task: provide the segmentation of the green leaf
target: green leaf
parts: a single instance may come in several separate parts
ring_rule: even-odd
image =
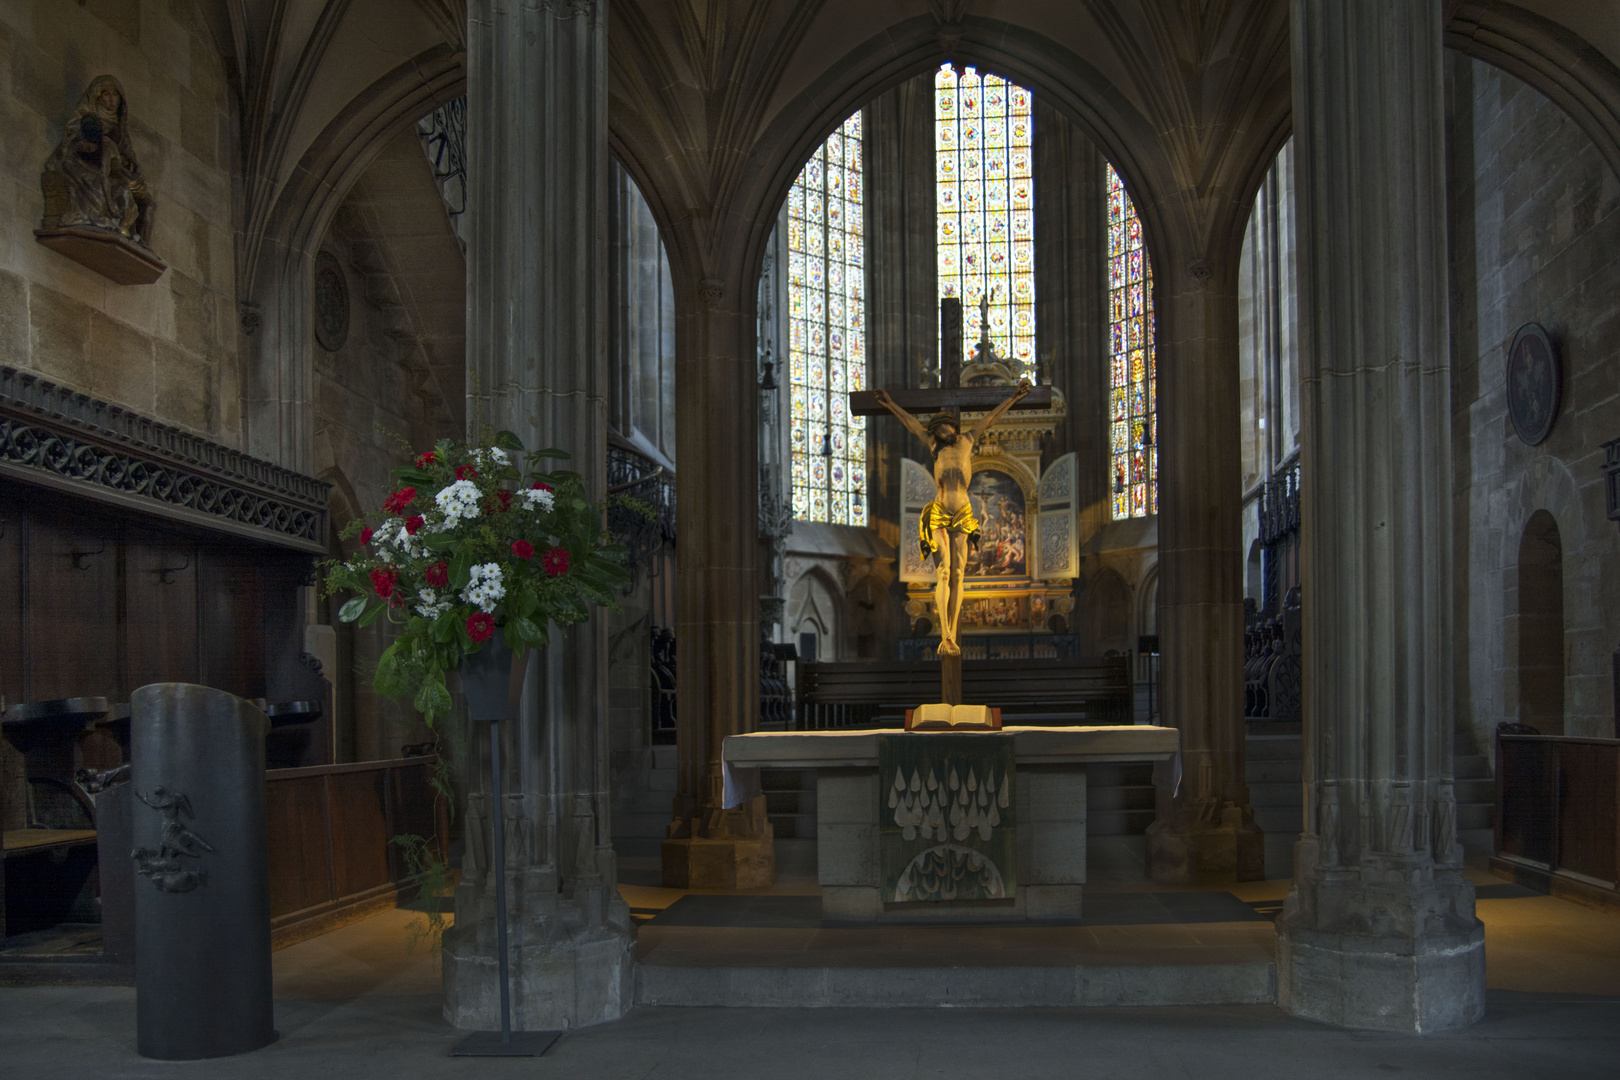
[[[440,553],[455,552],[458,540],[450,533],[439,532],[422,534],[419,539],[426,549]]]
[[[437,717],[448,714],[451,708],[451,698],[444,684],[442,673],[436,673],[437,677],[432,676],[425,678],[417,692],[413,703],[431,725]]]
[[[403,658],[401,654],[400,642],[396,641],[387,648],[379,658],[373,684],[375,689],[386,696],[397,697],[407,692],[409,688],[403,668]]]
[[[353,622],[362,616],[366,606],[366,597],[355,597],[343,604],[339,612],[339,618],[341,622],[348,623]]]
[[[470,581],[470,575],[473,559],[470,553],[464,549],[455,554],[451,561],[449,569],[449,580],[451,589],[458,593],[466,588]]]
[[[495,446],[508,451],[522,453],[525,449],[521,439],[514,433],[505,429],[495,432],[492,441]]]
[[[521,647],[541,647],[544,643],[544,631],[530,618],[516,618],[507,623],[506,632],[508,643],[515,649]]]
[[[367,610],[358,620],[357,625],[361,627],[369,626],[377,620],[387,609],[387,602],[378,602]]]
[[[415,484],[423,484],[430,483],[433,478],[432,474],[418,469],[413,466],[406,466],[392,470],[392,474],[400,481]]]
[[[543,448],[535,451],[529,456],[534,460],[546,459],[571,460],[571,454],[564,450],[557,448]]]

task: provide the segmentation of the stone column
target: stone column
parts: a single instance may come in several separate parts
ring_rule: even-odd
[[[662,846],[663,882],[668,887],[749,888],[774,882],[774,847],[763,794],[753,791],[740,807],[724,810],[720,753],[725,736],[755,730],[759,714],[759,596],[764,586],[758,530],[758,435],[754,309],[758,274],[746,275],[739,258],[726,278],[692,278],[690,263],[674,266],[677,334],[677,513],[676,588],[678,789],[668,835]]]
[[[1244,772],[1241,474],[1236,249],[1227,258],[1186,260],[1172,249],[1154,265],[1159,354],[1159,624],[1163,662],[1160,684],[1165,722],[1181,730],[1184,774],[1178,794],[1158,793],[1158,815],[1147,836],[1148,867],[1154,880],[1191,884],[1257,880],[1263,877],[1263,836],[1254,823]]]
[[[1451,434],[1441,12],[1436,4],[1292,0],[1292,18],[1302,351],[1302,518],[1306,834],[1296,849],[1296,879],[1278,923],[1279,1002],[1296,1015],[1354,1027],[1427,1032],[1472,1023],[1483,1015],[1485,964],[1482,929],[1456,837],[1452,771],[1451,605]]]
[[[569,450],[593,497],[601,498],[605,480],[607,310],[606,229],[609,189],[606,112],[606,0],[536,5],[473,0],[469,10],[467,330],[469,437],[477,437],[479,425],[514,430],[529,447],[558,446]],[[531,660],[519,723],[502,725],[513,1026],[521,1030],[569,1027],[618,1018],[631,1002],[631,934],[627,908],[618,894],[610,835],[607,737],[606,620],[600,613],[587,623],[553,634],[553,645]],[[494,947],[493,883],[490,878],[487,726],[479,725],[469,744],[467,850],[444,956],[445,1016],[457,1028],[491,1029],[499,1024]]]
[[[1079,535],[1082,543],[1110,520],[1109,489],[1108,405],[1109,401],[1106,199],[1104,159],[1084,133],[1040,96],[1034,102],[1035,249],[1037,352],[1043,378],[1063,393],[1068,412],[1045,454],[1045,464],[1065,453],[1075,451],[1079,460],[1077,502],[1080,509]]]
[[[866,209],[869,341],[867,386],[893,389],[922,387],[923,368],[935,369],[939,361],[939,309],[932,70],[898,85],[867,104],[863,120],[867,176]],[[868,417],[871,521],[891,544],[899,544],[901,457],[920,458],[923,446],[892,416]]]

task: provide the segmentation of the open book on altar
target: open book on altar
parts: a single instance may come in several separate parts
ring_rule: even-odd
[[[953,705],[946,703],[922,704],[907,711],[905,730],[910,731],[999,731],[1001,727],[1001,709],[980,705]]]

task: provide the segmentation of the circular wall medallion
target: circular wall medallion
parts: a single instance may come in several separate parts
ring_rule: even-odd
[[[337,259],[330,252],[319,252],[316,260],[314,289],[315,311],[315,336],[321,347],[330,352],[337,352],[345,343],[349,332],[350,308],[346,277]]]
[[[1538,445],[1547,438],[1556,420],[1561,401],[1562,380],[1558,354],[1554,343],[1540,324],[1532,322],[1523,325],[1515,334],[1509,352],[1506,374],[1506,386],[1509,416],[1520,439],[1528,445]]]

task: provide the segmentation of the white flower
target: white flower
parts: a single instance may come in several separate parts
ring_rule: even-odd
[[[506,466],[510,460],[508,453],[503,449],[496,447],[480,448],[478,453],[485,463],[493,462],[497,466]]]
[[[554,498],[551,491],[543,489],[528,489],[517,492],[526,509],[533,510],[538,509],[549,512],[554,506]]]
[[[499,601],[505,594],[502,571],[497,563],[476,564],[471,568],[469,584],[461,593],[462,600],[473,604],[486,613],[492,613]]]
[[[475,484],[468,480],[459,480],[438,491],[434,502],[443,513],[446,526],[453,526],[463,519],[471,519],[479,516],[479,491]]]
[[[432,619],[447,611],[452,606],[448,600],[438,598],[434,590],[430,588],[424,587],[419,590],[419,598],[422,602],[416,605],[417,612],[425,618]]]

